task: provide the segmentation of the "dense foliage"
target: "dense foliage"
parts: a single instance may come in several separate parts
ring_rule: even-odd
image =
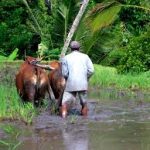
[[[98,38],[96,38],[97,42],[93,46],[89,52],[92,58],[96,63],[100,63],[104,65],[114,66],[116,67],[117,66],[119,72],[136,72],[145,71],[149,70],[150,51],[149,48],[150,38],[149,40],[150,20],[150,10],[145,9],[150,7],[150,3],[150,2],[149,2],[145,0],[144,1],[138,0],[133,1],[131,0],[120,0],[121,6],[121,10],[118,14],[118,16],[116,20],[111,26],[112,27],[108,27],[101,29],[99,35],[98,33]]]
[[[15,48],[19,48],[19,49],[23,50],[29,42],[32,36],[32,34],[27,25],[27,21],[28,17],[27,11],[23,3],[19,0],[9,1],[11,0],[1,0],[0,3],[0,25],[0,54],[2,54],[6,56],[10,54]]]
[[[149,36],[150,24],[150,12],[149,8],[150,4],[149,0],[120,0],[116,1],[106,0],[90,0],[87,10],[83,18],[73,39],[79,40],[82,46],[81,50],[89,55],[94,63],[117,67],[119,72],[140,72],[149,70],[150,53],[149,46],[150,40]],[[0,7],[0,55],[7,57],[17,48],[19,49],[18,58],[24,58],[25,55],[30,55],[35,56],[39,55],[45,58],[45,60],[54,59],[58,59],[63,45],[73,21],[80,7],[82,0],[57,0],[53,1],[47,0],[0,0]]]
[[[119,71],[122,72],[126,72],[124,73],[131,72],[138,72],[148,71],[150,68],[150,36],[149,36],[146,34],[139,36],[131,39],[130,43],[123,49],[125,52],[123,56],[120,60],[120,64],[118,68]]]

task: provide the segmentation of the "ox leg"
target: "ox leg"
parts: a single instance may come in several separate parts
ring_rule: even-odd
[[[36,90],[35,91],[35,86],[32,84],[26,84],[24,90],[25,88],[25,94],[23,95],[26,95],[26,101],[32,102],[33,104],[33,106],[35,102],[34,102]]]
[[[46,92],[46,88],[41,86],[40,88],[36,90],[36,93],[34,99],[34,105],[37,107],[39,107],[43,105],[44,104],[45,92],[46,94],[45,90]]]
[[[39,107],[40,105],[40,100],[36,98],[35,97],[34,104],[35,107]]]
[[[62,105],[62,100],[64,92],[64,88],[63,87],[60,93],[60,95],[58,101],[58,107],[61,107]]]
[[[48,106],[49,111],[51,107],[54,106],[55,102],[55,97],[52,89],[50,85],[49,84],[48,91],[49,98],[48,105]]]
[[[36,94],[34,100],[34,105],[37,107],[39,107],[43,105],[44,104],[43,100],[45,97],[45,93],[43,93],[40,91],[36,91]]]
[[[62,114],[62,102],[64,91],[65,87],[64,89],[64,86],[63,86],[60,92],[60,93],[57,104],[58,108],[59,114]],[[66,106],[65,106],[66,108],[68,107]]]
[[[43,101],[45,97],[45,94],[44,90],[42,94],[41,91],[38,91],[36,94],[35,101],[34,102],[36,107],[42,106],[44,103],[44,101]]]
[[[33,93],[29,93],[28,96],[28,100],[32,102],[34,106],[35,104],[34,100],[35,94],[36,93],[31,92]]]

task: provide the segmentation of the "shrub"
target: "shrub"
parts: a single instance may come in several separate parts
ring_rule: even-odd
[[[131,72],[131,73],[135,72],[137,73],[146,71],[150,69],[150,38],[148,34],[147,34],[140,35],[142,36],[132,38],[128,45],[124,48],[125,53],[124,54],[122,58],[120,59],[120,63],[118,67],[118,71],[122,73]]]

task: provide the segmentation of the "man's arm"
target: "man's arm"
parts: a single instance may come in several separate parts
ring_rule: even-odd
[[[69,72],[67,62],[65,58],[66,57],[62,57],[61,56],[60,61],[62,65],[62,75],[66,78],[68,78]]]

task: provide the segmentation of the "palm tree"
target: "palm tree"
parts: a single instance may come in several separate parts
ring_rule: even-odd
[[[84,12],[90,1],[88,0],[84,0],[82,5],[77,16],[74,20],[74,14],[76,14],[76,2],[73,1],[75,0],[54,0],[56,1],[52,1],[52,14],[54,10],[55,12],[52,19],[54,19],[53,30],[51,40],[51,44],[54,48],[59,46],[65,42],[61,54],[65,54],[67,50],[69,44],[77,28],[77,31],[74,37],[76,39],[81,41],[83,46],[86,50],[86,53],[90,53],[91,49],[100,38],[99,37],[104,33],[101,33],[102,29],[112,24],[116,19],[118,15],[118,14],[122,7],[135,8],[143,9],[147,11],[150,11],[150,9],[146,7],[139,6],[133,5],[124,5],[120,3],[117,1],[105,1],[102,3],[98,3],[90,10],[88,10],[88,12],[82,20],[80,23],[80,21]],[[26,5],[39,31],[42,33],[41,29],[38,22],[34,16],[31,10],[26,1],[27,0],[23,0],[23,1]],[[71,27],[71,23],[73,20],[75,21],[73,23]],[[54,9],[54,4],[56,9],[55,11]],[[69,29],[70,27],[70,31],[69,33]],[[68,32],[68,37],[67,35]]]
[[[144,10],[145,11],[150,12],[150,8],[147,7],[134,5],[122,4],[120,2],[116,1],[112,1],[108,2],[105,2],[96,4],[96,6],[91,10],[87,16],[87,20],[86,18],[87,24],[90,28],[92,32],[96,32],[102,29],[102,28],[107,26],[113,23],[113,22],[116,18],[117,14],[120,12],[121,8],[125,7],[128,8],[135,9],[135,8]]]
[[[134,9],[141,9],[147,12],[150,12],[150,9],[146,7],[134,5],[129,5],[121,4],[121,3],[117,1],[113,1],[107,2],[104,1],[103,3],[98,3],[90,10],[88,12],[82,20],[75,36],[75,39],[79,40],[82,44],[84,52],[92,56],[92,58],[98,62],[102,59],[105,58],[112,50],[112,44],[114,44],[115,40],[109,37],[110,33],[108,33],[110,29],[109,26],[113,24],[113,23],[118,17],[120,10],[124,7]],[[98,58],[101,52],[104,51],[102,56],[103,58]],[[97,48],[96,51],[93,51],[92,47]],[[105,30],[106,28],[107,26],[107,30]]]
[[[69,31],[69,29],[73,20],[74,20],[75,15],[77,12],[78,7],[76,2],[73,0],[56,0],[54,5],[52,1],[52,6],[53,22],[53,30],[52,37],[55,49],[57,47],[63,46],[64,43],[66,39],[67,35]]]
[[[76,17],[73,23],[67,38],[65,42],[62,50],[61,55],[65,55],[66,52],[68,48],[70,42],[76,30],[83,15],[85,11],[87,6],[88,6],[89,0],[84,0]]]

